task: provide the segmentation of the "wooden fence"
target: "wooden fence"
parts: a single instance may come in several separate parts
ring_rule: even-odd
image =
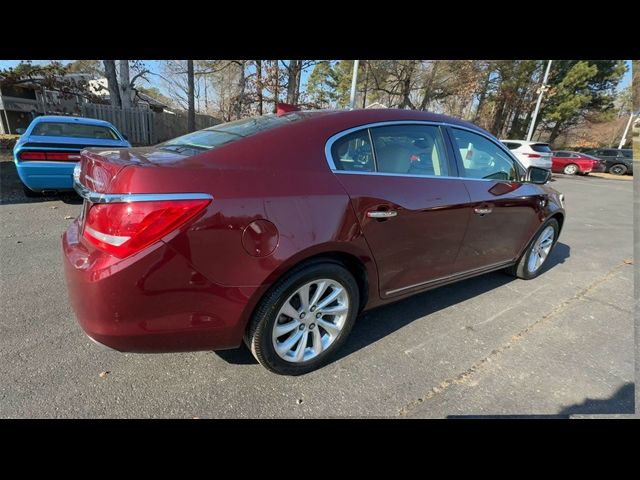
[[[119,108],[108,105],[85,103],[81,105],[82,116],[104,120],[114,124],[128,139],[132,145],[153,145],[187,133],[187,117],[186,112],[168,113],[158,113],[149,109],[139,108]],[[197,114],[196,119],[196,129],[201,129],[218,124],[220,120],[210,116]]]

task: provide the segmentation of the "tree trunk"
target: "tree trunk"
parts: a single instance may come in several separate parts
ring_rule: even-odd
[[[432,69],[427,81],[425,83],[423,88],[424,94],[419,109],[423,111],[427,109],[432,97],[431,95],[431,91],[436,75],[439,65],[437,60],[433,65]]]
[[[368,61],[366,60],[364,61],[365,69],[365,77],[364,82],[363,99],[362,108],[366,108],[366,101],[368,86],[368,78],[369,70]]]
[[[503,97],[499,102],[496,109],[492,126],[490,132],[495,135],[498,135],[502,127],[504,120],[505,101]]]
[[[188,123],[187,128],[188,132],[192,132],[196,130],[195,119],[195,96],[194,73],[194,65],[193,60],[187,60],[188,99]]]
[[[245,69],[245,61],[239,61],[239,72],[237,88],[238,92],[235,103],[234,108],[235,119],[239,119],[242,117],[245,98],[245,88],[246,84]]]
[[[290,60],[287,69],[288,70],[287,74],[288,78],[287,89],[287,103],[294,105],[297,101],[296,92],[299,92],[299,86],[298,84],[301,67],[301,60]]]
[[[549,144],[553,144],[553,143],[559,135],[560,133],[560,129],[562,125],[562,121],[557,121],[554,126],[550,134],[550,136],[548,142]]]
[[[279,100],[278,95],[279,97],[279,67],[278,60],[275,60],[275,81],[274,96],[274,100],[273,113],[277,113],[277,105]]]
[[[413,74],[415,70],[416,65],[416,61],[410,61],[410,62],[407,68],[407,73],[405,77],[402,81],[402,91],[401,89],[402,100],[399,106],[402,109],[408,107],[412,108],[414,107],[410,99],[411,89],[411,85]]]
[[[121,108],[122,106],[119,89],[116,71],[115,60],[104,60],[103,62],[105,70],[105,75],[106,79],[107,79],[111,105],[115,107]]]
[[[123,108],[131,108],[133,103],[132,101],[130,76],[129,69],[129,60],[120,60],[120,80],[119,84],[120,92],[121,103]]]
[[[262,60],[256,60],[256,85],[258,104],[258,111],[259,115],[263,115],[263,95],[262,72]]]

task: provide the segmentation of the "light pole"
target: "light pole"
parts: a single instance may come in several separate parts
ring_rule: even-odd
[[[350,107],[351,109],[355,108],[355,101],[357,81],[359,62],[359,60],[355,60],[354,63],[352,81],[350,96]]]
[[[624,145],[626,142],[628,131],[634,117],[633,111],[629,117],[624,133],[618,147],[618,149],[622,149]]]
[[[552,61],[549,60],[543,80],[536,106],[531,122],[526,141],[530,141],[533,135],[535,125],[537,117],[541,103],[543,95],[547,88],[547,85],[546,85],[550,69]]]

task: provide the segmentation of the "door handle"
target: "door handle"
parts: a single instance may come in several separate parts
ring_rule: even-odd
[[[367,217],[372,218],[381,219],[393,217],[397,216],[397,211],[393,210],[387,210],[383,211],[369,211],[366,213]]]
[[[492,213],[492,208],[489,208],[485,207],[483,208],[474,208],[474,212],[477,214],[482,216],[483,215]]]

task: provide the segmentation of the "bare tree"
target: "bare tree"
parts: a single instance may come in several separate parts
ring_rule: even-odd
[[[110,101],[111,105],[119,108],[122,107],[119,88],[117,75],[116,70],[115,60],[103,60],[104,67],[105,71],[105,76],[107,80],[110,97]]]

